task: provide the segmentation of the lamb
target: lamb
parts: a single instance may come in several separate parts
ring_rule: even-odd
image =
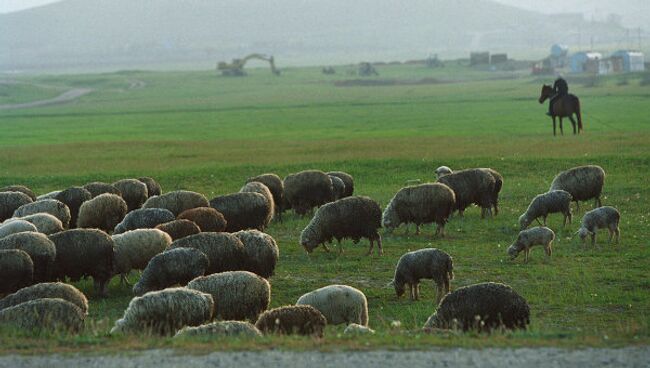
[[[83,316],[87,315],[88,309],[88,301],[85,295],[79,290],[73,286],[68,284],[57,282],[51,283],[41,283],[23,288],[12,294],[0,300],[0,310],[15,306],[28,301],[46,298],[59,298],[72,303],[82,310]]]
[[[282,179],[276,174],[271,173],[267,173],[252,177],[247,179],[247,183],[250,182],[259,182],[265,185],[270,191],[273,197],[274,203],[275,204],[274,213],[278,215],[280,222],[282,221],[281,215],[284,209],[282,205],[284,202],[284,185]]]
[[[603,206],[585,213],[582,219],[581,226],[577,232],[584,245],[587,236],[590,235],[592,245],[595,245],[596,239],[596,232],[598,229],[607,228],[609,232],[609,241],[611,242],[615,236],[615,244],[618,244],[620,237],[620,231],[619,227],[620,217],[620,213],[616,208],[609,206]]]
[[[362,238],[369,238],[370,246],[367,255],[371,254],[376,239],[378,247],[378,256],[383,254],[381,238],[377,230],[381,227],[381,210],[378,203],[368,197],[358,196],[352,196],[324,205],[318,209],[311,221],[301,233],[300,242],[307,252],[313,251],[318,245],[323,244],[325,250],[330,251],[324,243],[329,242],[334,238],[339,242],[339,252],[341,252],[340,240],[344,238],[352,238],[355,243]]]
[[[0,251],[0,280],[3,280],[0,284],[0,296],[17,291],[21,288],[31,284],[33,279],[33,263],[29,255],[24,251],[17,249],[4,249]]]
[[[183,219],[192,221],[197,225],[202,232],[223,232],[227,227],[227,223],[224,215],[215,209],[210,207],[196,207],[198,208],[189,209],[178,215],[177,219]]]
[[[253,273],[246,271],[230,271],[198,277],[190,282],[187,286],[187,288],[211,294],[214,301],[216,310],[214,318],[224,320],[246,320],[255,322],[261,313],[268,309],[270,304],[271,288],[269,282],[263,278]]]
[[[93,277],[95,292],[101,296],[107,296],[108,284],[112,276],[114,257],[114,243],[110,236],[100,230],[94,229],[73,229],[60,232],[49,236],[50,240],[55,244],[56,250],[55,265],[53,275],[54,279],[63,280],[68,277],[73,281],[78,281],[83,277],[89,276]]]
[[[439,166],[435,171],[435,173],[438,179],[442,177],[443,176],[451,174],[453,172],[452,169],[447,166]]]
[[[262,334],[255,326],[248,322],[238,321],[220,321],[194,327],[185,327],[176,333],[175,338],[190,336],[213,336],[236,337],[261,337]]]
[[[267,186],[260,182],[247,182],[240,190],[239,192],[249,192],[258,193],[262,195],[266,198],[270,205],[272,214],[271,217],[273,218],[275,215],[275,211],[276,205],[272,194],[270,190]]]
[[[27,221],[23,220],[14,220],[16,221],[11,221],[5,224],[0,223],[0,239],[13,234],[23,232],[36,232],[37,228],[31,223]]]
[[[566,226],[567,222],[571,223],[572,217],[570,206],[572,199],[571,194],[563,190],[553,190],[546,193],[540,194],[534,197],[527,209],[519,218],[520,230],[525,230],[532,222],[540,217],[543,217],[543,225],[546,226],[546,221],[548,214],[560,212],[564,215],[564,219],[563,226]]]
[[[209,265],[206,271],[207,274],[244,269],[248,261],[246,250],[242,242],[235,235],[227,233],[216,233],[208,232],[188,236],[173,242],[170,246],[171,249],[178,248],[193,248],[202,252],[208,257]]]
[[[147,186],[146,184],[136,179],[123,179],[111,184],[114,186],[121,192],[122,196],[128,207],[128,212],[141,208],[149,196]]]
[[[143,205],[144,208],[163,208],[168,210],[177,216],[184,211],[192,208],[203,207],[211,207],[206,197],[202,194],[190,191],[179,190],[166,193],[158,196],[150,197]]]
[[[453,258],[443,251],[435,248],[425,248],[419,250],[408,252],[401,256],[397,264],[392,284],[394,286],[397,297],[401,297],[405,291],[405,285],[409,285],[410,296],[411,300],[419,300],[419,285],[420,279],[433,279],[437,291],[436,298],[436,304],[450,291],[450,280],[454,279],[453,268]]]
[[[343,194],[343,198],[346,197],[352,196],[354,192],[354,178],[349,174],[345,172],[339,171],[330,171],[332,172],[327,172],[327,175],[331,177],[336,177],[342,180],[345,186],[345,190]]]
[[[156,226],[155,228],[163,231],[170,235],[173,241],[184,238],[184,237],[200,233],[201,231],[197,224],[189,220],[181,219],[163,223]]]
[[[273,205],[262,195],[258,193],[248,192],[240,192],[216,197],[210,200],[210,206],[223,214],[227,223],[226,232],[235,232],[240,230],[255,229],[262,231],[267,227],[271,220],[273,215]]]
[[[240,239],[244,246],[247,256],[247,261],[244,270],[255,273],[265,278],[271,277],[274,273],[275,267],[279,258],[279,249],[273,237],[265,233],[255,230],[238,231],[237,233],[232,234]]]
[[[56,255],[56,249],[54,243],[44,234],[36,232],[20,232],[0,239],[0,249],[18,249],[27,253],[30,257],[33,263],[33,278],[34,282],[41,282],[49,280],[53,271]]]
[[[285,306],[269,310],[261,314],[255,325],[263,334],[275,333],[288,335],[293,334],[321,337],[323,336],[323,331],[327,323],[326,319],[321,312],[309,305],[302,305],[298,306]]]
[[[298,173],[288,175],[284,180],[284,195],[291,208],[299,215],[304,215],[314,208],[329,202],[333,201],[333,193],[332,182],[329,176],[323,172],[318,170],[306,170]]]
[[[119,196],[123,196],[122,195],[121,191],[114,186],[114,185],[102,182],[92,182],[84,185],[83,188],[90,192],[93,199],[94,198],[105,193],[114,194]]]
[[[62,222],[57,218],[47,213],[36,213],[28,216],[11,218],[6,220],[3,224],[8,224],[15,221],[26,221],[32,223],[36,227],[37,231],[48,235],[56,233],[64,230]]]
[[[120,196],[113,194],[106,193],[100,195],[85,202],[80,206],[77,222],[78,228],[96,228],[110,233],[124,218],[127,212],[127,204]]]
[[[28,203],[32,203],[32,199],[27,195],[21,192],[8,191],[6,192],[0,192],[0,223],[7,219],[11,218],[16,209]]]
[[[13,327],[18,330],[36,333],[45,332],[67,332],[78,333],[83,329],[84,325],[85,313],[77,306],[69,301],[58,298],[41,298],[26,302],[0,310],[0,325]]]
[[[375,334],[375,331],[369,327],[360,325],[355,323],[350,323],[344,330],[343,334],[346,335],[356,335],[371,334],[369,335]]]
[[[368,305],[366,297],[361,291],[353,287],[345,285],[329,285],[310,292],[303,295],[297,300],[296,305],[309,305],[320,311],[327,320],[327,324],[332,325],[355,323],[364,326],[368,326]]]
[[[117,320],[109,333],[114,334],[124,334],[143,333],[163,335],[172,335],[185,326],[197,326],[211,321],[214,309],[214,303],[212,297],[208,294],[181,287],[149,292],[142,296],[136,297],[131,300],[122,318]]]
[[[36,197],[33,191],[29,188],[25,186],[21,185],[11,185],[0,188],[0,192],[20,192],[27,195],[32,201],[36,201]]]
[[[464,210],[473,203],[482,208],[481,218],[484,218],[486,213],[496,206],[498,199],[497,182],[494,175],[485,169],[467,169],[459,171],[440,177],[437,182],[447,185],[454,191],[456,201],[455,210],[458,210],[461,216],[463,216]],[[495,199],[495,193],[497,194]]]
[[[459,288],[445,296],[440,303],[435,313],[429,317],[424,326],[425,329],[437,328],[444,329],[458,328],[464,331],[474,330],[483,331],[490,331],[497,328],[513,329],[525,329],[530,322],[530,309],[526,300],[517,293],[509,286],[500,283],[486,282]]]
[[[586,201],[590,199],[595,199],[595,207],[603,206],[600,198],[604,184],[605,178],[605,172],[600,166],[592,165],[585,166],[575,167],[560,173],[553,179],[549,190],[564,190],[570,193],[576,203],[576,207],[579,212],[579,201]]]
[[[206,255],[197,249],[189,248],[175,248],[154,256],[149,262],[144,270],[140,279],[133,287],[133,291],[136,296],[140,296],[148,292],[162,289],[173,286],[177,284],[183,286],[196,277],[204,275],[209,265],[209,261]]]
[[[403,223],[416,223],[416,234],[420,233],[420,225],[433,222],[437,223],[436,235],[445,235],[444,227],[455,208],[456,199],[453,190],[446,185],[439,183],[429,183],[413,186],[408,186],[399,190],[391,200],[382,214],[382,224],[388,231],[392,231]]]
[[[47,199],[31,203],[25,204],[14,211],[13,217],[23,217],[34,214],[41,213],[47,213],[54,216],[61,221],[63,228],[66,229],[70,226],[71,216],[70,209],[63,202],[53,199]]]
[[[555,238],[555,233],[550,229],[546,227],[535,227],[521,231],[515,241],[506,251],[513,261],[523,249],[525,252],[525,263],[527,263],[529,258],[530,248],[535,245],[540,245],[544,246],[546,255],[550,257],[552,254],[552,243]]]
[[[92,198],[92,195],[86,190],[81,187],[71,187],[62,191],[53,198],[63,203],[69,208],[71,216],[69,228],[74,228],[76,227],[79,209],[82,203]]]
[[[163,252],[169,247],[172,242],[171,237],[166,233],[160,230],[154,229],[136,229],[112,236],[114,244],[114,274],[119,274],[121,283],[129,284],[127,277],[130,271],[134,269],[141,270],[145,269],[150,260],[155,256]]]
[[[150,197],[154,196],[158,196],[162,194],[162,190],[160,184],[154,179],[150,177],[140,177],[136,179],[138,180],[145,184],[147,187],[148,196]]]
[[[333,200],[335,201],[339,199],[344,198],[346,190],[344,182],[339,177],[329,175],[332,182],[333,194]]]
[[[119,234],[131,230],[142,228],[153,228],[160,224],[175,220],[175,215],[167,209],[157,208],[141,208],[128,213],[120,223],[114,229],[113,234]]]

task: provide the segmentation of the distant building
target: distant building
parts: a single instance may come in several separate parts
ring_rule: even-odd
[[[645,61],[643,52],[620,50],[610,55],[613,63],[613,68],[615,72],[639,72],[645,70]]]
[[[505,63],[508,61],[508,57],[507,54],[503,53],[501,54],[492,54],[490,57],[490,64],[498,64]]]
[[[474,66],[475,65],[490,64],[490,53],[488,52],[471,52],[470,57],[470,65]]]
[[[600,72],[600,62],[602,59],[602,54],[595,52],[579,52],[571,56],[570,61],[570,71],[573,73],[591,73],[596,74]]]

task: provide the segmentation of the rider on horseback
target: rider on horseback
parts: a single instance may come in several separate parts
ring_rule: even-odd
[[[553,104],[558,100],[564,96],[568,94],[568,85],[566,81],[560,75],[555,81],[553,87],[554,95],[551,97],[549,105],[549,110],[546,115],[553,116]]]

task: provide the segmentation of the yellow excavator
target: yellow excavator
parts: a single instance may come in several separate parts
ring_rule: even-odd
[[[254,53],[240,59],[238,58],[233,59],[231,63],[223,62],[219,62],[217,65],[217,70],[220,71],[222,76],[244,76],[248,74],[243,70],[246,62],[252,59],[255,59],[269,62],[271,71],[274,75],[280,75],[280,71],[276,69],[273,56],[268,56],[261,54]]]

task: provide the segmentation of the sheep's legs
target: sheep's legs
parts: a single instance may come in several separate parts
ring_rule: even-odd
[[[594,230],[594,233],[591,234],[591,240],[592,246],[595,246],[596,238],[596,234],[595,231],[597,230]]]
[[[124,273],[120,274],[120,282],[122,286],[124,285],[131,286],[131,284],[128,279],[128,275]]]
[[[369,249],[366,255],[368,256],[372,254],[372,251],[374,247],[374,243],[372,239],[370,239],[370,244]]]
[[[615,235],[615,244],[618,244],[620,240],[620,231],[619,227],[616,227],[615,231],[614,229]]]
[[[410,297],[411,300],[415,300],[415,297],[413,284],[409,284],[411,283],[407,284],[409,285],[409,289]]]
[[[418,224],[416,224],[416,230],[415,235],[419,235],[420,233],[420,225]]]
[[[543,222],[540,222],[539,218],[534,219],[536,220],[539,226],[543,226],[542,223]]]
[[[530,249],[531,248],[527,247],[525,249],[525,263],[528,263]]]
[[[326,252],[329,253],[330,251],[329,246],[328,248],[327,244],[323,243],[323,247]]]
[[[546,255],[549,257],[553,256],[552,255],[552,242],[549,242],[545,247]]]
[[[414,287],[415,291],[415,300],[419,300],[419,283],[415,283]]]

